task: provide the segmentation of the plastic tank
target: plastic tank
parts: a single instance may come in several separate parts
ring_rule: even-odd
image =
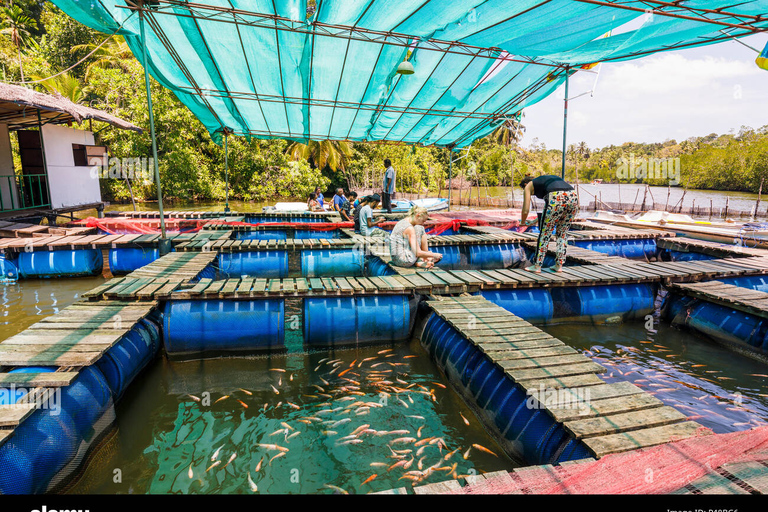
[[[240,240],[287,240],[287,232],[284,230],[268,230],[243,231],[235,231],[235,239]]]
[[[472,269],[501,269],[506,268],[526,260],[526,254],[524,249],[517,245],[506,243],[504,244],[482,245],[472,245],[468,246],[468,255],[469,263]]]
[[[340,238],[340,233],[335,230],[330,230],[322,231],[316,230],[296,229],[294,233],[294,239],[336,239]]]
[[[54,398],[43,407],[39,408],[16,428],[14,433],[0,448],[0,494],[40,494],[46,491],[56,475],[75,458],[81,445],[94,441],[97,422],[112,405],[112,395],[104,377],[98,369],[91,366],[82,368],[77,378],[68,386],[60,388],[60,400]]]
[[[127,274],[152,262],[159,258],[159,249],[155,248],[129,248],[114,248],[109,250],[109,260],[110,272],[115,275]]]
[[[764,292],[768,292],[768,276],[745,276],[741,277],[727,277],[719,278],[716,280],[732,285]]]
[[[677,325],[684,325],[690,329],[718,340],[729,342],[743,343],[764,351],[768,349],[768,320],[734,309],[700,300],[675,295],[665,303],[665,316]]]
[[[480,292],[481,296],[498,305],[517,316],[529,322],[544,324],[551,322],[553,318],[554,308],[553,300],[549,290],[540,288],[532,288],[530,289],[513,289],[485,290]]]
[[[231,300],[167,301],[164,306],[163,323],[163,337],[166,352],[176,354],[201,354],[205,353],[247,351],[280,348],[284,346],[284,299],[256,299],[240,301]]]
[[[359,344],[401,341],[410,338],[410,328],[415,306],[406,295],[379,295],[375,296],[341,297],[316,297],[304,299],[304,344],[314,346],[355,345]]]
[[[630,259],[645,260],[657,256],[657,248],[655,240],[651,239],[623,239],[621,240],[573,240],[569,243],[575,246],[613,256],[622,257]]]
[[[20,252],[17,262],[20,278],[36,278],[97,275],[102,272],[103,262],[101,250],[97,249],[83,249],[81,250],[67,250],[24,252]]]
[[[718,259],[714,256],[695,252],[686,252],[666,250],[664,252],[664,260],[676,262],[681,261],[700,261],[705,260]]]
[[[114,346],[110,349],[95,364],[105,377],[116,402],[122,396],[128,386],[141,371],[157,355],[160,345],[160,327],[152,318],[145,318],[136,323],[132,329]]]
[[[18,279],[19,276],[18,269],[14,262],[8,259],[6,259],[5,255],[0,255],[0,284],[6,284],[15,283]]]
[[[226,253],[220,253],[217,258],[219,270],[225,277],[235,277],[246,276],[260,278],[283,278],[288,276],[289,270],[289,257],[287,251],[281,251],[266,250],[262,251],[257,251]]]
[[[397,273],[393,270],[385,263],[379,258],[375,256],[370,256],[366,258],[366,266],[367,268],[366,277],[370,277],[387,276],[394,275]]]
[[[496,435],[502,437],[502,443],[508,449],[516,451],[515,455],[524,459],[530,464],[542,464],[560,462],[582,458],[588,455],[588,449],[580,442],[571,438],[561,425],[554,421],[550,415],[543,409],[529,407],[529,396],[484,354],[441,318],[433,314],[425,325],[421,341],[437,364],[446,374],[454,385],[459,387],[464,397],[475,402],[486,425],[493,425]]]
[[[301,251],[301,268],[302,276],[309,277],[350,276],[363,276],[365,272],[365,259],[363,250],[353,249],[313,249]]]
[[[433,246],[428,249],[432,252],[442,254],[443,258],[437,263],[437,267],[444,270],[456,270],[469,269],[469,258],[462,246],[452,246]]]

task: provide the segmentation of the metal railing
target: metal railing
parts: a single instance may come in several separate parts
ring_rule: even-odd
[[[46,207],[50,206],[47,178],[47,174],[28,174],[20,176],[16,175],[4,176],[0,176],[0,211],[12,211]]]

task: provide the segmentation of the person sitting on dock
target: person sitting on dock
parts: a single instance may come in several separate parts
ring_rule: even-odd
[[[317,186],[314,192],[317,202],[319,205],[323,210],[324,212],[324,197],[322,193],[321,188]]]
[[[348,193],[348,197],[344,197],[344,199],[340,207],[339,211],[343,221],[349,222],[353,220],[350,201],[354,201],[357,197],[357,193],[353,191]]]
[[[313,212],[324,211],[324,210],[317,201],[317,197],[315,193],[310,193],[307,204],[308,211]]]
[[[525,269],[534,272],[539,273],[548,249],[549,243],[554,231],[556,238],[556,263],[553,268],[557,272],[561,272],[566,257],[567,239],[567,233],[579,207],[578,198],[572,186],[559,177],[552,175],[544,175],[533,179],[529,174],[521,179],[520,186],[525,190],[520,225],[532,225],[527,220],[532,194],[545,200],[545,208],[540,219],[539,234],[534,264]]]
[[[369,200],[369,196],[364,196],[358,200],[353,213],[354,229],[355,233],[360,233],[360,215],[362,208]]]
[[[343,189],[337,187],[336,192],[332,198],[331,205],[331,209],[335,211],[340,211],[344,200],[346,200]]]
[[[385,222],[385,218],[379,217],[374,222],[372,209],[379,207],[378,206],[381,201],[379,194],[374,194],[368,197],[368,201],[360,210],[360,233],[365,236],[381,237],[385,238],[389,236],[389,233],[377,226],[383,222]]]
[[[415,266],[421,268],[431,268],[442,258],[442,254],[430,252],[428,248],[428,239],[423,225],[428,219],[428,212],[425,207],[415,206],[410,209],[409,215],[397,222],[390,236],[390,254],[394,265],[405,267]]]

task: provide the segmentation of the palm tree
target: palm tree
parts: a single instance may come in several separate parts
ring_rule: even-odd
[[[30,36],[30,30],[37,30],[37,22],[30,17],[17,5],[12,5],[9,7],[4,7],[0,8],[0,34],[9,35],[13,44],[17,47],[21,78],[21,82],[25,81],[22,62],[21,52],[21,48],[24,44],[26,38]]]
[[[504,122],[495,129],[490,136],[493,141],[506,147],[516,144],[521,140],[525,127],[521,124],[522,112],[520,112],[511,118],[507,118]]]
[[[87,96],[79,80],[67,72],[65,72],[59,75],[40,82],[43,87],[49,92],[53,93],[57,93],[75,103],[81,103]],[[32,76],[36,80],[40,80],[44,77],[36,76]]]
[[[321,141],[310,141],[306,144],[298,142],[293,142],[286,148],[285,153],[295,160],[307,160],[313,168],[324,169],[326,166],[335,171],[340,169],[345,170],[348,162],[352,155],[352,148],[350,143],[343,141],[333,141],[329,140]]]
[[[90,56],[93,60],[86,69],[85,76],[87,80],[94,68],[125,68],[125,61],[129,60],[133,58],[133,54],[128,45],[122,36],[113,36]],[[94,42],[89,44],[77,45],[73,46],[71,50],[73,53],[82,50],[93,51],[97,46]]]

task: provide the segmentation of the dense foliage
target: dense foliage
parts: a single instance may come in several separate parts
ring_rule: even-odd
[[[97,47],[107,37],[75,22],[51,3],[41,0],[5,0],[4,7],[22,12],[0,12],[0,64],[5,82],[36,81],[31,87],[47,92],[56,91],[73,100],[112,113],[145,129],[143,134],[120,130],[94,122],[92,127],[100,143],[107,145],[112,156],[133,158],[152,156],[143,70],[119,37]],[[446,149],[383,144],[313,142],[305,146],[292,141],[250,139],[230,135],[228,142],[230,198],[259,201],[292,198],[303,200],[316,185],[330,191],[339,186],[355,189],[380,189],[385,158],[390,158],[396,167],[399,191],[435,194],[447,188],[449,154]],[[591,151],[583,142],[568,148],[567,178],[588,181],[597,178],[615,182],[617,161],[622,157],[681,158],[682,184],[689,187],[756,191],[768,170],[768,126],[756,131],[744,128],[739,134],[693,138],[680,143],[673,141],[657,144],[625,144]],[[224,196],[224,148],[214,143],[202,124],[179,102],[172,92],[152,81],[152,92],[163,193],[167,199],[196,200],[221,200]],[[516,145],[524,130],[519,117],[505,122],[494,134],[473,144],[471,150],[453,154],[453,185],[471,183],[483,186],[508,186],[527,173],[559,173],[561,152],[535,143],[527,150]],[[128,186],[124,180],[102,179],[103,198],[109,201],[129,201]],[[137,199],[152,199],[156,192],[153,182],[137,180],[131,186]],[[39,80],[70,70],[44,82]]]

